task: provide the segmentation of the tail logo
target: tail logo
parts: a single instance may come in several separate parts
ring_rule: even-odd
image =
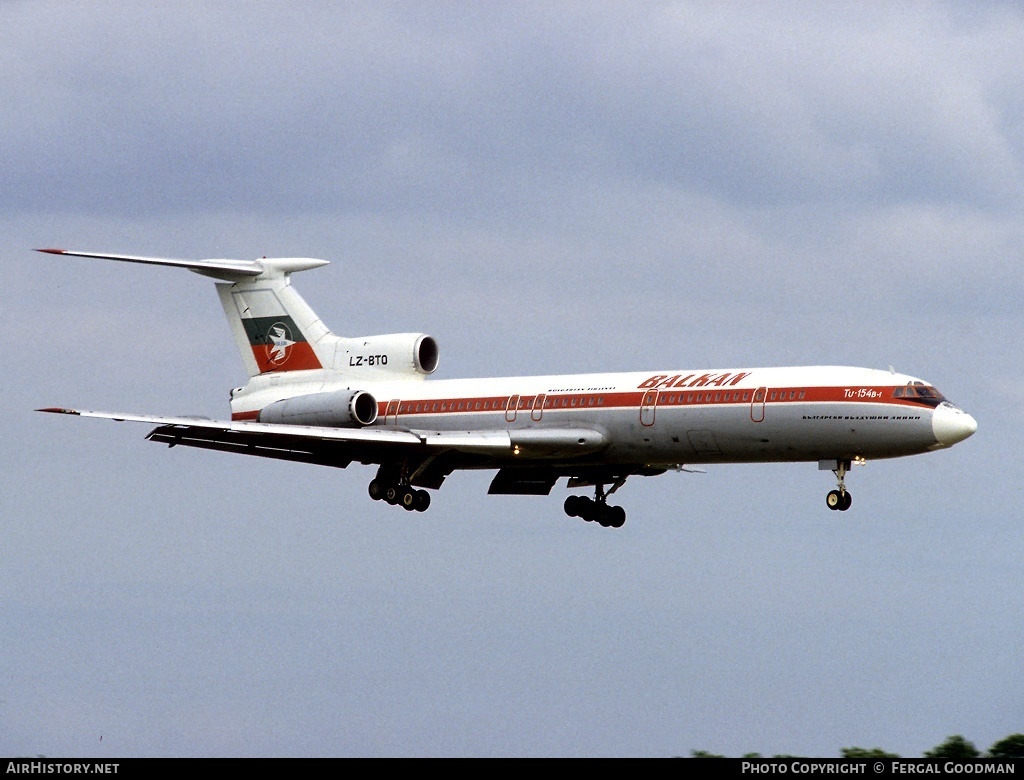
[[[269,329],[266,348],[268,362],[275,366],[280,366],[287,362],[292,347],[296,342],[291,338],[292,334],[287,326],[281,322],[275,322]]]

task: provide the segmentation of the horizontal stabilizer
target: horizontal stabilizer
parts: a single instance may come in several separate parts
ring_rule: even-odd
[[[185,268],[199,274],[226,281],[237,281],[262,275],[279,276],[293,272],[319,267],[328,264],[328,261],[312,258],[263,258],[259,260],[215,259],[194,260],[73,251],[54,248],[44,248],[35,250],[49,254],[110,260],[143,264]]]

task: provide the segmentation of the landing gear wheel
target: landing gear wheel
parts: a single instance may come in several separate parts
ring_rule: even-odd
[[[617,480],[612,489],[606,492],[603,485],[597,485],[596,496],[592,498],[585,496],[571,495],[566,498],[564,504],[565,514],[570,517],[579,517],[587,522],[597,522],[603,527],[619,528],[625,523],[626,513],[621,507],[607,505],[607,497],[619,487],[626,480],[622,478]]]
[[[566,515],[570,517],[577,517],[582,515],[582,511],[584,507],[585,498],[577,495],[571,495],[564,501],[564,510]]]
[[[849,491],[841,492],[838,490],[831,490],[826,497],[826,503],[829,509],[833,510],[844,511],[848,510],[852,504],[852,496]]]
[[[380,481],[374,478],[369,484],[368,489],[369,496],[375,501],[380,500],[384,497],[384,488]]]
[[[373,500],[382,500],[393,506],[399,506],[408,511],[425,511],[431,503],[431,497],[427,491],[413,487],[405,463],[400,466],[394,464],[386,464],[380,466],[375,477],[370,482],[368,486],[368,493]]]
[[[598,519],[600,507],[598,504],[588,497],[581,497],[579,516],[587,522],[592,522]]]
[[[829,492],[826,497],[826,504],[830,510],[846,511],[852,506],[852,496],[845,486],[845,478],[853,462],[864,463],[862,458],[855,461],[845,460],[838,460],[834,462],[836,467],[832,469],[837,479],[837,488]],[[823,461],[819,468],[824,468],[828,461]]]

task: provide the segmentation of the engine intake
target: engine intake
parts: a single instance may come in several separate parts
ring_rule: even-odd
[[[332,392],[303,395],[281,400],[270,404],[259,412],[258,422],[331,427],[358,427],[370,425],[376,421],[378,409],[377,401],[371,394],[364,391],[336,391]]]
[[[439,348],[435,339],[429,335],[416,333],[400,333],[363,337],[344,340],[344,351],[336,365],[336,369],[350,373],[387,374],[408,376],[432,374],[436,369],[439,361]]]

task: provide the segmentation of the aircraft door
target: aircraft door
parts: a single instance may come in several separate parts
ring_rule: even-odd
[[[767,387],[760,387],[755,390],[752,398],[750,410],[750,417],[752,421],[758,423],[764,421],[765,415],[765,403],[768,391]]]
[[[539,422],[542,418],[545,399],[545,394],[538,394],[534,399],[533,405],[531,411],[531,421]]]
[[[506,404],[505,417],[506,422],[514,422],[516,419],[520,396],[515,394],[510,396]]]
[[[646,391],[641,402],[640,415],[640,420],[642,425],[648,427],[653,426],[655,421],[655,415],[659,391],[655,389]]]
[[[397,423],[400,404],[398,399],[388,401],[385,412],[385,425],[396,425]]]

